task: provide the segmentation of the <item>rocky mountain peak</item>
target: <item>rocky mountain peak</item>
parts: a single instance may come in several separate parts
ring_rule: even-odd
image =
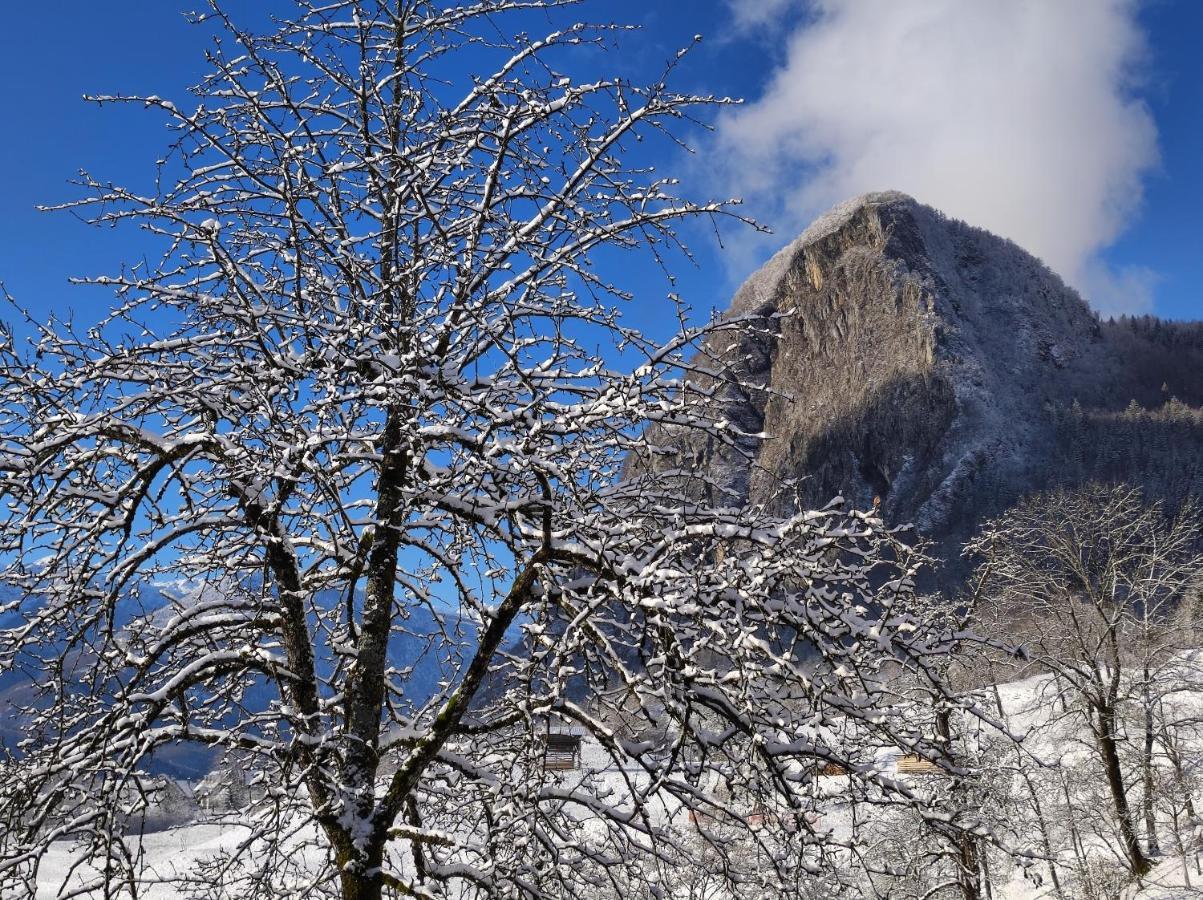
[[[999,512],[1031,490],[1079,480],[1129,478],[1173,499],[1203,490],[1203,474],[1189,457],[1191,447],[1202,448],[1198,408],[1203,398],[1203,327],[1144,318],[1103,322],[1053,271],[1014,243],[953,219],[898,192],[866,194],[831,209],[741,285],[726,315],[747,320],[738,337],[707,348],[748,387],[728,397],[728,417],[749,434],[764,433],[751,448],[751,464],[736,455],[714,455],[709,462],[715,476],[737,500],[786,507],[815,506],[839,494],[861,507],[878,501],[888,520],[913,523],[950,553],[984,516]]]

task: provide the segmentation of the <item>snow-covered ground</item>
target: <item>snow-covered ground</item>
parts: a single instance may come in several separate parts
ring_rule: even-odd
[[[194,824],[141,836],[130,843],[140,840],[147,868],[146,877],[147,885],[141,895],[149,900],[173,900],[181,894],[174,886],[152,883],[157,878],[170,878],[195,872],[198,862],[235,847],[245,830],[234,826],[209,824]],[[39,869],[37,900],[47,900],[57,897],[66,877],[71,870],[72,858],[70,845],[63,841],[55,847]],[[78,885],[91,881],[97,874],[94,870],[75,871],[69,884]]]
[[[1098,790],[1099,777],[1092,775],[1091,742],[1083,721],[1062,696],[1050,676],[1038,676],[1000,685],[989,693],[996,713],[1000,704],[1009,729],[1025,735],[1019,750],[1007,751],[1033,776],[1045,784],[1081,784],[1073,803],[1089,804],[1092,790]],[[235,825],[190,824],[130,839],[141,843],[150,884],[141,895],[152,900],[171,900],[184,895],[173,886],[153,882],[183,875],[196,876],[203,862],[236,847],[247,832]],[[1176,900],[1187,897],[1203,897],[1203,861],[1196,850],[1173,845],[1167,826],[1160,860],[1142,884],[1123,887],[1116,900]],[[1047,874],[1047,862],[1039,859],[1026,870],[1016,865],[994,885],[993,900],[1055,900],[1057,893]],[[583,743],[577,768],[560,776],[566,788],[581,778],[601,778],[620,796],[630,781],[639,781],[639,774],[606,767],[608,758],[599,746]],[[847,779],[836,776],[819,779],[821,792],[827,796],[826,810],[819,822],[836,836],[844,840],[850,833],[848,810],[840,797]],[[56,846],[39,870],[37,900],[56,898],[71,865],[71,849],[66,843]],[[1084,819],[1078,838],[1102,880],[1109,866],[1115,872],[1115,853],[1107,849],[1105,833],[1091,831],[1092,824]],[[677,806],[665,804],[660,810],[661,821],[688,828],[688,814]],[[70,880],[76,887],[97,875],[92,871],[73,871]],[[1078,770],[1081,780],[1057,780],[1051,774],[1063,770]],[[1051,815],[1060,799],[1049,793],[1039,798]],[[1203,707],[1203,696],[1197,693],[1177,702]],[[1067,882],[1075,877],[1071,860],[1061,856]],[[1036,834],[1018,834],[1019,842],[1036,848]],[[301,862],[316,850],[311,846],[299,851],[293,862]],[[1063,842],[1057,852],[1066,853]],[[1077,893],[1065,893],[1076,900]]]

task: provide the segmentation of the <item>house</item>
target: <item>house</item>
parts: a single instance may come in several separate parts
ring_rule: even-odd
[[[544,737],[544,764],[546,769],[561,771],[571,770],[579,768],[580,762],[582,735],[568,732],[548,732]]]

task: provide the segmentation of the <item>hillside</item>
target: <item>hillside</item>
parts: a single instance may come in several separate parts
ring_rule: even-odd
[[[830,210],[740,286],[726,315],[745,319],[738,341],[722,334],[705,349],[749,388],[730,393],[725,414],[745,432],[764,436],[746,441],[752,458],[688,447],[738,502],[767,503],[782,510],[815,507],[839,494],[865,508],[877,497],[889,521],[913,523],[949,557],[978,523],[1034,489],[1121,478],[1139,481],[1153,494],[1174,500],[1203,491],[1203,325],[1147,319],[1100,321],[1078,294],[1038,260],[1010,241],[950,218],[899,192],[864,195]]]

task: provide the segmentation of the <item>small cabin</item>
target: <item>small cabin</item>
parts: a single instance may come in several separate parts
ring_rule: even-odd
[[[563,771],[577,769],[580,763],[581,736],[577,734],[558,732],[547,733],[545,740],[545,769]]]
[[[895,770],[898,775],[941,775],[945,772],[940,766],[927,759],[916,754],[906,754],[897,759]]]

